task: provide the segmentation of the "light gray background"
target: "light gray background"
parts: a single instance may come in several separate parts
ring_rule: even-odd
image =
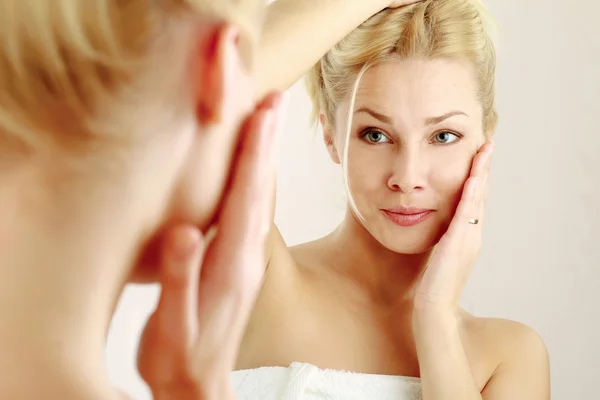
[[[598,19],[600,3],[592,0],[549,1],[535,0],[489,0],[487,4],[501,27],[499,38],[498,103],[501,120],[497,135],[483,251],[464,295],[463,306],[477,315],[516,319],[536,329],[546,341],[551,356],[553,399],[563,400],[600,398],[597,382],[600,376],[600,236],[600,39]],[[307,125],[310,104],[301,82],[289,90],[287,122],[281,132],[276,221],[289,245],[316,238],[332,230],[344,215],[345,200],[341,172],[328,158],[318,130]],[[106,358],[113,381],[137,399],[150,399],[149,394],[135,371],[134,362],[138,336],[145,320],[156,303],[158,287],[129,287],[118,308],[109,336]]]

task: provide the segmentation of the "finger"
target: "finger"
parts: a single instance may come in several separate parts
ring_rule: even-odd
[[[184,225],[172,229],[167,235],[161,255],[161,266],[160,273],[162,290],[155,315],[161,336],[168,342],[172,349],[178,349],[185,352],[192,346],[197,332],[197,308],[198,290],[203,244],[203,239],[201,233],[196,227]]]
[[[282,94],[278,92],[272,92],[265,96],[259,103],[256,108],[258,110],[276,110],[282,101]]]
[[[271,208],[273,200],[272,192],[275,176],[275,150],[276,116],[274,107],[278,106],[281,98],[278,94],[269,97],[248,121],[244,128],[244,136],[233,172],[231,183],[226,194],[220,214],[217,233],[213,244],[207,254],[205,265],[212,269],[213,265],[209,258],[214,254],[219,256],[219,264],[231,271],[238,270],[244,266],[240,256],[247,257],[249,252],[262,253],[262,244],[270,226]]]
[[[481,188],[485,186],[485,173],[488,154],[492,146],[491,142],[486,142],[480,148],[473,160],[469,177],[463,187],[462,195],[452,220],[448,228],[447,232],[442,238],[438,246],[443,248],[448,244],[449,248],[460,245],[460,241],[464,240],[468,230],[475,231],[474,227],[470,225],[477,220],[475,225],[479,225],[483,216],[481,212],[481,199],[486,190]]]
[[[248,164],[247,159],[252,150],[256,150],[256,145],[261,134],[269,131],[264,130],[261,124],[270,122],[265,120],[271,112],[277,110],[281,104],[281,94],[275,92],[265,96],[261,102],[256,107],[252,114],[246,120],[241,129],[240,138],[241,138],[237,148],[232,167],[230,171],[228,184],[224,193],[224,198],[223,203],[226,203],[226,201],[232,191],[232,187],[245,178],[240,178],[240,174],[239,170],[244,164]],[[220,221],[224,212],[224,207],[220,207],[211,225],[221,225]],[[270,157],[274,158],[272,152]]]
[[[482,148],[479,155],[477,176],[479,179],[480,185],[478,185],[478,192],[476,196],[475,212],[472,218],[476,218],[479,220],[479,224],[482,225],[484,217],[485,199],[489,179],[489,174],[491,161],[491,157],[493,152],[493,144],[490,142],[486,142]]]
[[[475,195],[473,207],[473,213],[471,217],[480,220],[483,218],[483,214],[481,213],[483,201],[485,194],[485,188],[487,181],[487,173],[489,169],[489,160],[493,147],[490,142],[486,142],[480,149],[473,160],[470,177],[476,178],[480,183],[478,186],[477,192]]]
[[[209,347],[217,345],[220,350],[220,358],[232,368],[251,309],[264,275],[264,245],[271,219],[272,196],[274,181],[274,145],[275,123],[273,111],[258,109],[245,127],[244,139],[234,169],[232,182],[226,194],[215,238],[206,251],[201,279],[202,287],[198,301],[200,326],[211,327],[201,332],[200,342]],[[280,99],[275,99],[272,105],[277,106]]]
[[[494,146],[492,145],[487,156],[484,174],[484,179],[481,190],[482,192],[478,210],[478,214],[479,218],[484,219],[485,213],[486,208],[489,195],[489,191],[491,168],[491,164],[494,150]]]
[[[493,149],[491,142],[485,142],[480,148],[474,158],[473,161],[470,173],[470,177],[481,177],[484,175],[488,165],[488,159],[490,154]]]
[[[478,197],[480,194],[480,188],[482,183],[480,177],[470,177],[464,185],[462,196],[449,229],[453,230],[453,235],[462,238],[467,231],[467,228],[472,228],[471,226],[474,219],[479,219],[476,214],[478,210]]]

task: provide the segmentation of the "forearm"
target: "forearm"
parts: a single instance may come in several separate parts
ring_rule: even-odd
[[[257,60],[257,74],[259,89],[261,95],[273,90],[286,90],[292,85],[336,44],[354,29],[373,15],[382,10],[389,4],[391,0],[277,0],[268,7],[267,16]]]
[[[460,337],[457,318],[449,313],[429,312],[415,314],[413,322],[413,327],[420,370],[424,400],[481,400],[482,398],[474,378]]]

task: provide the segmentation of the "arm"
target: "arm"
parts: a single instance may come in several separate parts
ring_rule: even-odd
[[[267,6],[267,16],[257,60],[257,77],[260,96],[272,90],[285,91],[291,86],[338,42],[367,19],[392,4],[391,0],[278,0]]]
[[[257,77],[259,96],[263,96],[272,91],[286,91],[338,42],[354,29],[376,13],[388,7],[398,7],[419,1],[413,0],[276,0],[267,7],[266,21],[257,58]],[[267,269],[272,259],[274,250],[279,247],[285,247],[285,243],[274,223],[265,246],[265,257]],[[274,200],[272,215],[274,218],[275,202]]]
[[[549,400],[548,358],[545,348],[539,337],[519,324],[511,323],[496,327],[493,331],[493,338],[490,342],[497,348],[499,361],[495,372],[484,389],[477,385],[461,340],[458,312],[461,295],[479,251],[482,235],[482,227],[493,144],[485,143],[474,157],[470,175],[464,185],[462,196],[450,225],[433,252],[419,283],[415,297],[413,313],[413,331],[421,373],[424,400]],[[478,218],[475,223],[471,222],[473,217]]]
[[[453,399],[470,400],[483,400],[472,372],[460,337],[458,320],[454,313],[449,313],[428,311],[420,312],[416,311],[413,320],[413,330],[419,363],[424,400],[449,400]]]
[[[532,330],[524,325],[512,322],[496,329],[494,345],[498,347],[502,360],[489,380],[481,394],[470,367],[459,333],[457,318],[449,313],[427,311],[422,313],[416,312],[414,332],[420,366],[424,400],[444,400],[448,399],[475,400],[550,400],[550,373],[548,352],[541,338]]]

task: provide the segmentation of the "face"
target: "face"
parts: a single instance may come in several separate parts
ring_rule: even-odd
[[[398,253],[413,254],[425,252],[437,243],[451,221],[467,178],[474,155],[485,140],[482,124],[482,108],[477,98],[476,83],[472,69],[461,63],[443,60],[393,60],[373,67],[364,75],[357,94],[349,138],[348,159],[348,184],[363,225],[383,246]],[[334,162],[343,162],[348,106],[348,101],[336,111],[335,130],[325,128],[326,142]]]

